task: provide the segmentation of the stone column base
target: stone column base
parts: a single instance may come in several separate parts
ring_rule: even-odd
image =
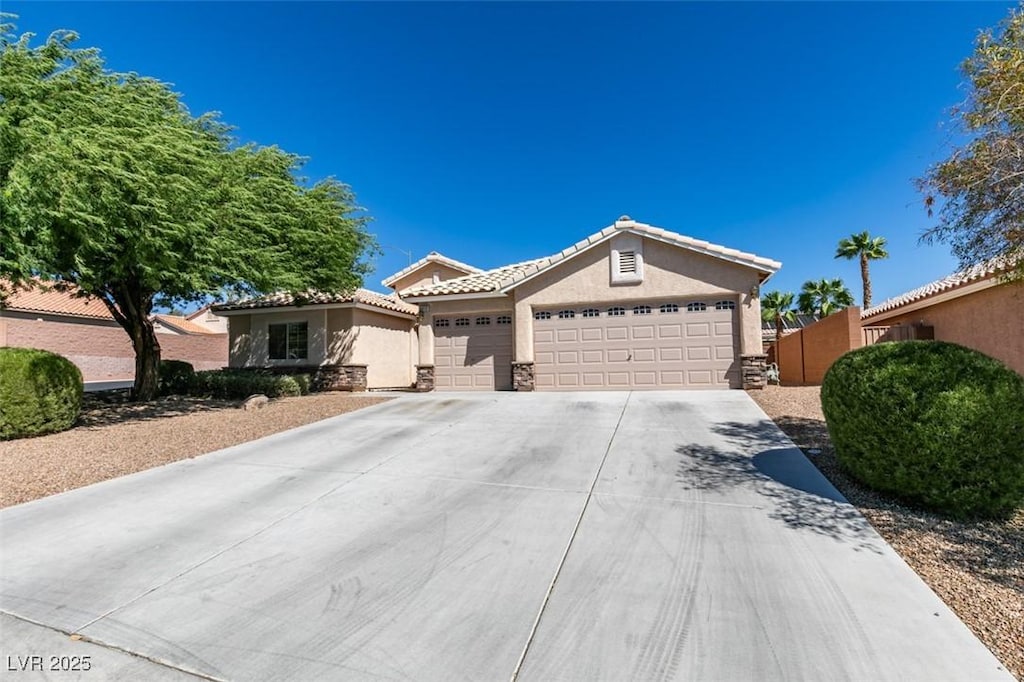
[[[526,392],[534,391],[535,387],[534,362],[512,362],[512,378],[513,390],[517,391]]]
[[[415,390],[419,392],[429,392],[435,389],[435,370],[434,365],[416,365],[416,375]]]
[[[748,390],[759,390],[764,389],[766,382],[766,374],[767,354],[750,354],[748,355],[741,355],[741,366],[742,388]]]
[[[325,365],[318,367],[313,380],[315,390],[322,391],[339,391],[362,392],[367,390],[367,364],[348,364],[346,365]]]

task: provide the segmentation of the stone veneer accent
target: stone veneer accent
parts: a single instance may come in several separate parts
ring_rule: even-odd
[[[416,365],[416,377],[415,390],[419,392],[429,392],[434,390],[435,385],[434,381],[435,377],[435,372],[434,365]]]
[[[741,364],[742,388],[749,390],[753,389],[758,390],[764,389],[766,382],[766,372],[767,354],[751,354],[749,355],[741,355]]]
[[[347,364],[345,365],[325,365],[318,367],[313,379],[314,390],[321,391],[341,391],[362,392],[367,390],[367,364]]]
[[[512,378],[513,390],[518,391],[527,392],[534,391],[535,387],[534,366],[533,362],[512,362]]]

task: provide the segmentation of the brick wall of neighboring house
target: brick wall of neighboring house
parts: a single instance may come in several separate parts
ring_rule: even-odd
[[[0,345],[39,348],[60,354],[72,360],[81,370],[86,381],[118,380],[131,380],[134,376],[134,352],[126,332],[115,323],[96,320],[76,320],[66,317],[33,315],[25,316],[6,311],[0,321]],[[228,364],[228,341],[226,333],[205,335],[159,336],[163,359],[176,359],[188,361],[198,370],[222,368]]]
[[[877,324],[890,325],[905,325],[922,324],[933,327],[935,339],[959,344],[976,350],[999,360],[1020,374],[1024,375],[1024,296],[1024,284],[1003,284],[929,306],[925,308],[885,319]]]
[[[785,335],[779,343],[778,351],[781,382],[790,385],[813,385],[820,384],[826,372],[835,360],[846,352],[864,345],[860,322],[860,307],[853,306],[833,314],[798,331]]]

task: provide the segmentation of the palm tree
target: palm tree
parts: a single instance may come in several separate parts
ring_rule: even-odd
[[[776,332],[776,344],[781,338],[785,320],[791,322],[795,320],[795,312],[793,308],[794,294],[789,292],[770,291],[761,298],[761,312],[763,320],[775,323]]]
[[[804,283],[798,298],[798,308],[801,313],[813,315],[823,318],[853,304],[854,300],[852,294],[840,278],[828,280],[824,279],[816,281],[810,280]]]
[[[869,271],[869,260],[888,258],[889,254],[885,249],[886,241],[884,237],[872,238],[867,231],[852,235],[848,238],[840,239],[834,258],[844,258],[848,259],[859,258],[863,290],[863,309],[870,308],[872,295]]]

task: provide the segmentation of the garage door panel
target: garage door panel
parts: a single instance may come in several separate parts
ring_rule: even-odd
[[[660,313],[662,302],[642,302],[621,304],[626,314],[609,317],[603,307],[599,316],[581,317],[582,305],[574,318],[559,318],[555,309],[549,319],[537,321],[534,338],[536,385],[538,389],[563,390],[689,388],[723,388],[737,382],[735,309],[716,310],[713,301],[687,309],[687,301],[678,301],[664,313]]]

